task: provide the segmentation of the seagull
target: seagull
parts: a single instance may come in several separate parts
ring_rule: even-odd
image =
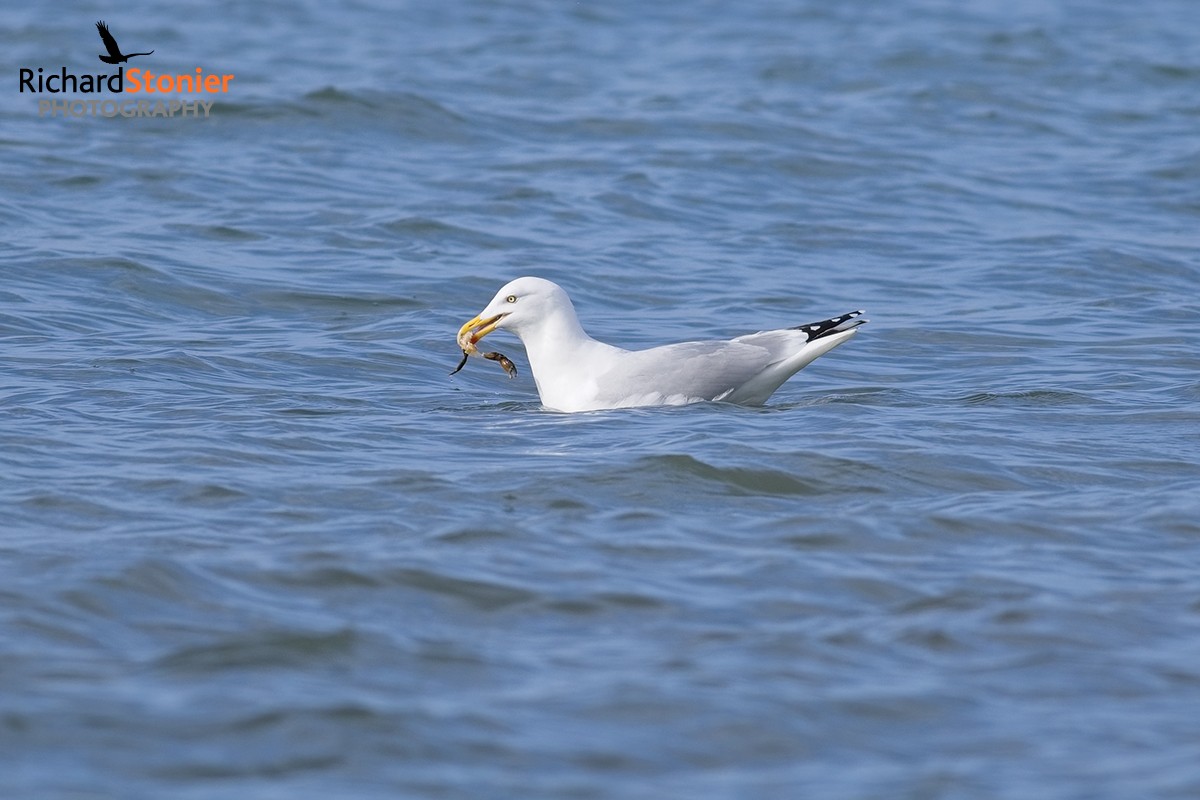
[[[460,327],[458,341],[466,353],[476,354],[475,343],[495,330],[508,330],[523,342],[542,405],[551,410],[567,412],[718,401],[748,405],[762,405],[788,378],[823,354],[852,338],[866,321],[859,310],[799,327],[753,333],[729,340],[687,342],[631,351],[598,341],[586,333],[566,292],[559,285],[540,277],[521,277],[503,286],[481,313]]]
[[[99,59],[103,62],[110,64],[115,64],[126,62],[132,57],[153,54],[154,50],[144,53],[131,53],[127,55],[122,54],[116,41],[110,32],[105,22],[99,20],[96,25],[102,40],[108,52],[108,55],[99,55]]]

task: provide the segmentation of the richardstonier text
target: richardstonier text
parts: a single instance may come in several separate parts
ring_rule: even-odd
[[[102,92],[123,93],[167,93],[176,92],[199,93],[225,93],[229,91],[229,83],[235,78],[233,74],[204,73],[202,68],[197,67],[193,73],[171,74],[161,74],[135,67],[127,69],[121,66],[115,74],[98,73],[77,75],[68,71],[64,65],[58,73],[45,74],[44,69],[19,68],[19,89],[21,93],[72,93],[85,94]]]

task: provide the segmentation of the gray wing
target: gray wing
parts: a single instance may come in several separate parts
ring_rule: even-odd
[[[602,388],[603,400],[616,400],[633,395],[656,393],[668,397],[711,400],[724,397],[780,360],[774,345],[781,344],[773,336],[770,341],[751,343],[742,340],[684,343],[625,353],[617,364],[598,377],[598,385]]]

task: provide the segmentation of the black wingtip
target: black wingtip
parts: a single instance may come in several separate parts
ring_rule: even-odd
[[[807,333],[809,342],[832,334],[847,331],[869,321],[865,319],[858,319],[865,311],[858,310],[826,320],[796,327],[792,329]]]

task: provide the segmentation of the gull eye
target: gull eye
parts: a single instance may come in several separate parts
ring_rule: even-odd
[[[514,295],[510,295],[506,297],[506,302],[509,303],[514,303],[517,301],[517,297]]]

